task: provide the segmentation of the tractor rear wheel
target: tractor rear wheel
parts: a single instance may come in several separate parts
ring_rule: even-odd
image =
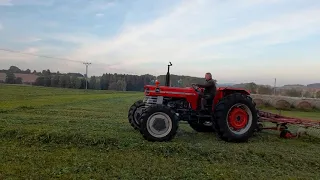
[[[140,128],[140,118],[142,114],[145,104],[142,100],[139,100],[133,104],[130,108],[128,114],[128,120],[131,125],[135,130],[139,130]]]
[[[239,93],[235,93],[227,96],[219,101],[215,108],[214,116],[215,122],[215,127],[218,132],[219,137],[223,140],[229,142],[244,142],[248,140],[254,133],[257,128],[258,124],[258,120],[257,111],[255,105],[250,97]]]
[[[158,105],[152,105],[145,109],[141,117],[140,132],[146,140],[151,141],[169,141],[174,138],[177,132],[178,126],[178,118],[174,111],[168,107],[161,104],[156,104]]]

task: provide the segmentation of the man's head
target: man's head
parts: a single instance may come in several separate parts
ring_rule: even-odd
[[[205,79],[208,80],[212,79],[212,76],[210,72],[207,72],[205,75]]]

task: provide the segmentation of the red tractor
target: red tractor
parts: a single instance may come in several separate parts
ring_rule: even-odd
[[[165,86],[159,86],[158,80],[155,85],[145,85],[144,90],[145,98],[134,103],[129,109],[128,118],[131,125],[141,133],[146,140],[153,141],[170,141],[176,135],[179,121],[187,121],[192,128],[198,132],[216,132],[221,139],[228,142],[243,142],[248,140],[258,128],[258,112],[252,99],[247,91],[242,89],[228,88],[218,88],[213,102],[207,104],[206,109],[206,113],[200,113],[200,93],[204,90],[194,85],[191,87],[181,88],[169,86],[170,78],[169,67],[173,65],[169,63]]]

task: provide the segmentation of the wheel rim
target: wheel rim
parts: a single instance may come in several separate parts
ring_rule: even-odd
[[[144,107],[139,107],[135,110],[134,115],[134,119],[135,123],[139,125],[140,124],[139,120],[141,116],[143,108]]]
[[[244,104],[239,103],[232,106],[228,112],[227,116],[227,120],[228,126],[231,131],[236,134],[243,134],[247,132],[250,128],[252,124],[252,120],[253,118],[252,113],[248,106]]]
[[[147,129],[150,134],[155,137],[160,138],[164,137],[169,134],[172,128],[172,122],[170,117],[166,114],[162,112],[156,112],[149,117],[147,121]]]

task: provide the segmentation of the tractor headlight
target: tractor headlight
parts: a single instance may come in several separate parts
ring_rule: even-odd
[[[145,93],[147,96],[150,92],[150,89],[148,88],[145,89]]]

